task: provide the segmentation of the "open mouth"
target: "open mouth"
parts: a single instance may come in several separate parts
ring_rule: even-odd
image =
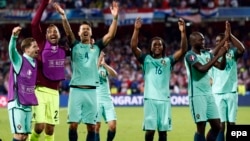
[[[51,35],[50,40],[57,40],[57,37],[56,36],[52,36]]]
[[[159,53],[160,51],[160,49],[154,49],[156,50],[154,51]]]
[[[84,32],[83,36],[84,34],[84,36],[88,36],[88,32]]]

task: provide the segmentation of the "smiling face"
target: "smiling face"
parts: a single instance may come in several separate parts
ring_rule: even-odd
[[[57,45],[59,41],[60,37],[60,34],[58,28],[54,25],[49,25],[49,27],[47,29],[46,35],[46,39],[53,45]]]
[[[151,52],[152,52],[154,56],[161,56],[162,54],[163,48],[163,44],[161,40],[153,40],[151,46]]]
[[[151,39],[151,41],[150,54],[155,58],[160,58],[164,56],[165,48],[165,44],[162,38],[158,37],[155,37]]]
[[[27,38],[23,40],[21,44],[22,51],[29,56],[33,58],[34,58],[38,57],[39,53],[39,48],[37,43],[34,38]]]
[[[82,42],[85,43],[90,43],[90,41],[92,34],[92,30],[90,25],[86,23],[87,24],[84,23],[80,26],[78,34],[79,35]]]

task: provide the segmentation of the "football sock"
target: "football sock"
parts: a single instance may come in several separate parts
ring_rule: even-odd
[[[77,131],[76,130],[72,130],[70,128],[68,133],[69,139],[69,141],[77,141],[78,137]]]
[[[159,134],[159,140],[157,141],[167,141],[167,133],[164,131],[160,131]]]
[[[218,135],[218,133],[214,131],[213,131],[211,128],[208,132],[206,137],[207,141],[215,141]]]
[[[88,132],[86,141],[95,141],[95,132],[89,131]]]
[[[100,134],[99,133],[95,133],[95,141],[100,141]]]
[[[216,141],[225,141],[224,132],[220,131],[217,136]]]
[[[29,136],[29,141],[39,141],[40,134],[37,134],[33,129],[32,132]]]
[[[145,141],[153,141],[154,135],[155,134],[146,133],[145,136]]]
[[[206,141],[205,138],[205,136],[197,133],[195,133],[194,137],[194,141]]]
[[[54,133],[53,135],[49,135],[45,134],[45,141],[54,141]]]
[[[112,132],[113,131],[108,130],[107,135],[107,141],[113,141],[114,137],[115,137],[116,131]]]

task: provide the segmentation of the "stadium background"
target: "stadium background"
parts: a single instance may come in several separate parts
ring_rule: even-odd
[[[116,36],[105,50],[107,63],[115,69],[118,73],[118,77],[110,79],[111,92],[114,99],[115,104],[120,106],[133,105],[142,106],[143,80],[143,76],[140,68],[129,46],[130,40],[133,30],[133,24],[136,17],[141,16],[144,24],[140,32],[140,46],[143,52],[147,52],[148,41],[154,36],[160,36],[166,41],[167,47],[166,55],[169,55],[179,48],[180,35],[177,23],[178,18],[181,17],[185,19],[187,27],[187,36],[193,31],[199,31],[204,34],[206,42],[208,48],[211,48],[215,40],[215,35],[225,31],[225,19],[231,23],[232,32],[238,39],[244,43],[246,51],[243,57],[238,60],[238,73],[239,83],[238,88],[240,105],[250,105],[249,99],[250,91],[250,80],[249,75],[250,57],[249,53],[250,49],[250,23],[249,19],[250,15],[250,3],[242,0],[228,0],[224,3],[211,0],[193,3],[183,0],[172,1],[162,0],[131,1],[121,0],[120,3],[119,26]],[[5,106],[7,102],[5,98],[7,91],[8,71],[10,62],[8,55],[8,43],[11,33],[13,27],[19,25],[23,27],[18,43],[24,38],[31,36],[30,22],[40,1],[38,0],[23,0],[17,1],[11,0],[1,0],[0,3],[0,88],[0,105]],[[112,17],[109,11],[108,6],[111,1],[104,1],[98,0],[94,1],[66,0],[57,0],[66,10],[67,16],[71,24],[72,30],[77,34],[80,23],[84,20],[88,20],[92,22],[93,26],[93,38],[97,40],[101,38],[107,31]],[[188,105],[187,100],[187,77],[183,61],[180,61],[174,66],[171,79],[170,88],[173,95],[172,100],[173,105]],[[62,35],[61,44],[67,46],[65,35],[62,26],[59,14],[58,15],[50,5],[43,14],[42,28],[44,32],[46,27],[52,23],[57,25]],[[69,90],[68,84],[71,77],[70,56],[68,58],[65,64],[65,70],[66,78],[62,82],[60,87],[61,101],[61,106],[67,106],[67,97]],[[4,5],[4,1],[7,1],[6,5]]]
[[[208,48],[212,47],[215,41],[215,36],[225,30],[225,19],[231,23],[232,32],[238,39],[244,43],[246,51],[243,57],[238,60],[238,75],[239,81],[238,85],[239,99],[239,105],[244,106],[242,112],[243,119],[241,123],[246,124],[250,123],[249,119],[244,119],[249,115],[250,105],[250,53],[250,2],[243,0],[226,0],[220,4],[217,0],[205,0],[198,2],[191,3],[190,1],[182,0],[138,0],[134,1],[124,0],[120,0],[120,4],[119,25],[116,37],[112,41],[105,50],[107,63],[117,70],[118,74],[117,78],[110,78],[111,90],[114,104],[119,109],[118,114],[130,113],[130,108],[124,111],[118,106],[140,106],[132,108],[136,110],[131,112],[136,114],[139,107],[140,111],[143,104],[143,78],[141,70],[136,60],[131,51],[129,45],[133,30],[133,24],[136,17],[141,16],[144,24],[140,32],[140,46],[143,52],[147,52],[147,48],[150,38],[157,35],[165,39],[167,46],[167,50],[166,54],[169,55],[179,48],[180,35],[177,23],[178,18],[181,17],[185,19],[187,27],[187,36],[193,31],[199,31],[204,34]],[[5,112],[0,118],[0,130],[5,129],[9,135],[8,124],[6,109],[7,81],[8,83],[8,71],[10,63],[8,55],[8,43],[11,33],[13,27],[19,25],[23,27],[18,43],[24,38],[31,35],[30,23],[36,9],[39,4],[40,0],[0,0],[0,106],[0,110]],[[110,0],[55,0],[61,4],[65,9],[72,28],[76,35],[80,24],[84,20],[90,20],[93,24],[93,37],[97,40],[101,38],[107,31],[112,18],[110,15],[108,8]],[[188,103],[187,90],[187,77],[183,61],[179,61],[175,66],[172,73],[170,88],[172,93],[171,98],[172,105],[183,106],[186,112]],[[43,16],[42,28],[44,32],[46,27],[52,23],[57,25],[62,35],[61,44],[67,46],[64,32],[61,23],[60,16],[49,6]],[[65,110],[63,107],[67,107],[68,93],[69,88],[68,84],[71,77],[70,56],[65,65],[65,69],[66,79],[61,83],[60,90],[60,105],[64,114]],[[141,124],[139,126],[139,134],[141,134]],[[0,131],[0,138],[5,132]],[[141,115],[138,119],[139,125],[141,120]],[[64,118],[60,121],[64,122]]]

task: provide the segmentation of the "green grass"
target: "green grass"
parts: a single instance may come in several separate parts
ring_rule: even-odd
[[[117,117],[118,115],[117,128],[117,133],[114,141],[127,141],[144,140],[144,132],[142,131],[142,127],[143,111],[142,107],[116,107]],[[177,141],[188,141],[193,140],[193,135],[196,129],[190,114],[188,107],[173,107],[172,112],[173,126],[173,130],[168,133],[168,140]],[[55,141],[68,141],[68,126],[66,122],[67,112],[67,108],[62,108],[60,111],[60,124],[56,126],[55,133]],[[12,135],[10,131],[7,109],[0,108],[0,114],[1,112],[0,121],[0,138],[4,141],[8,141],[12,140]],[[239,107],[237,119],[237,124],[250,124],[250,117],[249,110],[250,112],[250,107]],[[86,126],[83,124],[81,124],[78,129],[78,140],[85,140],[86,132]],[[101,140],[104,141],[106,137],[106,133],[107,125],[103,123],[101,129]],[[156,133],[155,137],[155,141],[159,139]]]

